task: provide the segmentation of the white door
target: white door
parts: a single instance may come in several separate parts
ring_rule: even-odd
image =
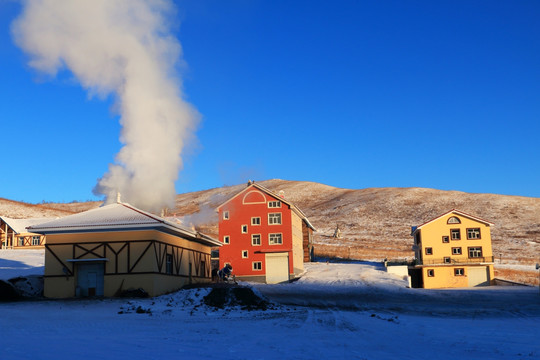
[[[277,253],[275,254],[266,254],[265,260],[266,284],[272,284],[284,282],[289,282],[289,259],[287,253]]]
[[[490,284],[489,273],[489,267],[480,266],[482,267],[470,267],[467,269],[468,283],[469,287],[481,286],[485,286]]]

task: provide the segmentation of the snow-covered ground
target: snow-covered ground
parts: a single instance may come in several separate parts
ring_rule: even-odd
[[[4,333],[0,355],[1,359],[115,358],[124,359],[174,358],[189,359],[207,358],[228,359],[453,359],[540,359],[540,296],[537,288],[489,288],[431,291],[405,288],[405,280],[385,272],[375,264],[363,263],[352,264],[308,263],[306,274],[299,281],[284,285],[253,285],[255,290],[275,301],[286,303],[266,310],[247,311],[239,308],[214,309],[203,304],[201,299],[210,291],[206,289],[184,290],[152,299],[48,300],[0,303],[0,328]]]
[[[0,249],[0,280],[6,280],[20,276],[39,275],[44,275],[44,249],[36,250],[20,249],[14,250],[8,249],[10,250]]]

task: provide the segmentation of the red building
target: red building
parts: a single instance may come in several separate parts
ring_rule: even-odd
[[[281,196],[256,183],[248,183],[248,187],[217,208],[219,215],[219,240],[224,244],[219,250],[219,259],[220,269],[229,262],[233,267],[233,273],[241,280],[274,283],[289,281],[302,273],[304,269],[303,265],[304,261],[311,261],[312,236],[314,228],[302,211]]]

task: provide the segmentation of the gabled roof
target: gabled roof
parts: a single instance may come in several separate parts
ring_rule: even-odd
[[[485,224],[489,226],[493,226],[494,224],[488,221],[469,214],[463,212],[456,209],[453,209],[428,221],[418,226],[414,227],[413,228],[413,233],[418,230],[424,226],[445,216],[452,213],[458,215],[477,221]]]
[[[45,234],[64,233],[93,232],[101,231],[142,230],[154,229],[166,232],[213,246],[222,246],[221,242],[208,236],[178,224],[136,208],[126,203],[116,203],[69,216],[40,224],[28,227],[28,231]]]
[[[263,192],[289,206],[306,224],[309,227],[313,230],[316,231],[316,230],[310,222],[306,215],[298,208],[294,204],[280,196],[274,192],[261,185],[257,183],[253,182],[253,183],[249,185],[241,191],[222,204],[218,206],[216,210],[218,210],[225,205],[245,192],[249,189],[254,187]]]
[[[50,221],[55,218],[36,218],[18,219],[14,219],[2,216],[0,216],[0,220],[1,219],[17,234],[25,233],[29,231],[26,230],[27,227]]]

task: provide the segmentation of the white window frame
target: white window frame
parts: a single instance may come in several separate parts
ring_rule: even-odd
[[[223,214],[223,220],[229,220],[230,218],[230,216],[229,211],[224,211]]]
[[[269,213],[268,216],[268,224],[271,225],[281,225],[282,223],[282,213]],[[279,220],[279,222],[276,221]]]
[[[433,269],[428,269],[427,272],[427,276],[430,277],[435,277],[435,270]]]
[[[252,234],[251,237],[251,242],[252,246],[261,246],[262,242],[261,240],[262,240],[261,234]],[[258,237],[258,243],[256,243],[255,244],[254,237]]]
[[[282,233],[269,233],[268,236],[269,245],[282,245],[283,243],[283,237]],[[271,238],[276,238],[278,237],[280,241],[281,242],[276,242]]]
[[[229,235],[225,235],[223,238],[223,244],[230,244],[230,237]]]
[[[262,262],[260,261],[254,261],[256,262],[252,262],[252,270],[255,271],[262,271]]]
[[[18,240],[18,246],[24,246],[25,238],[23,237],[19,237]]]
[[[40,236],[32,236],[32,245],[35,246],[39,246],[40,244]]]
[[[465,275],[464,268],[455,268],[454,271],[454,276],[463,276]]]
[[[453,247],[452,250],[452,255],[462,255],[462,248],[460,247]],[[458,250],[458,252],[454,251],[457,250]]]
[[[269,201],[268,204],[268,208],[281,208],[281,201],[277,200],[273,201]]]
[[[256,226],[262,225],[261,224],[261,217],[251,217],[251,225]]]
[[[247,258],[249,257],[249,253],[248,250],[242,250],[242,258]]]
[[[243,224],[242,226],[241,224],[241,233],[244,234],[248,233],[248,226],[247,224]]]

